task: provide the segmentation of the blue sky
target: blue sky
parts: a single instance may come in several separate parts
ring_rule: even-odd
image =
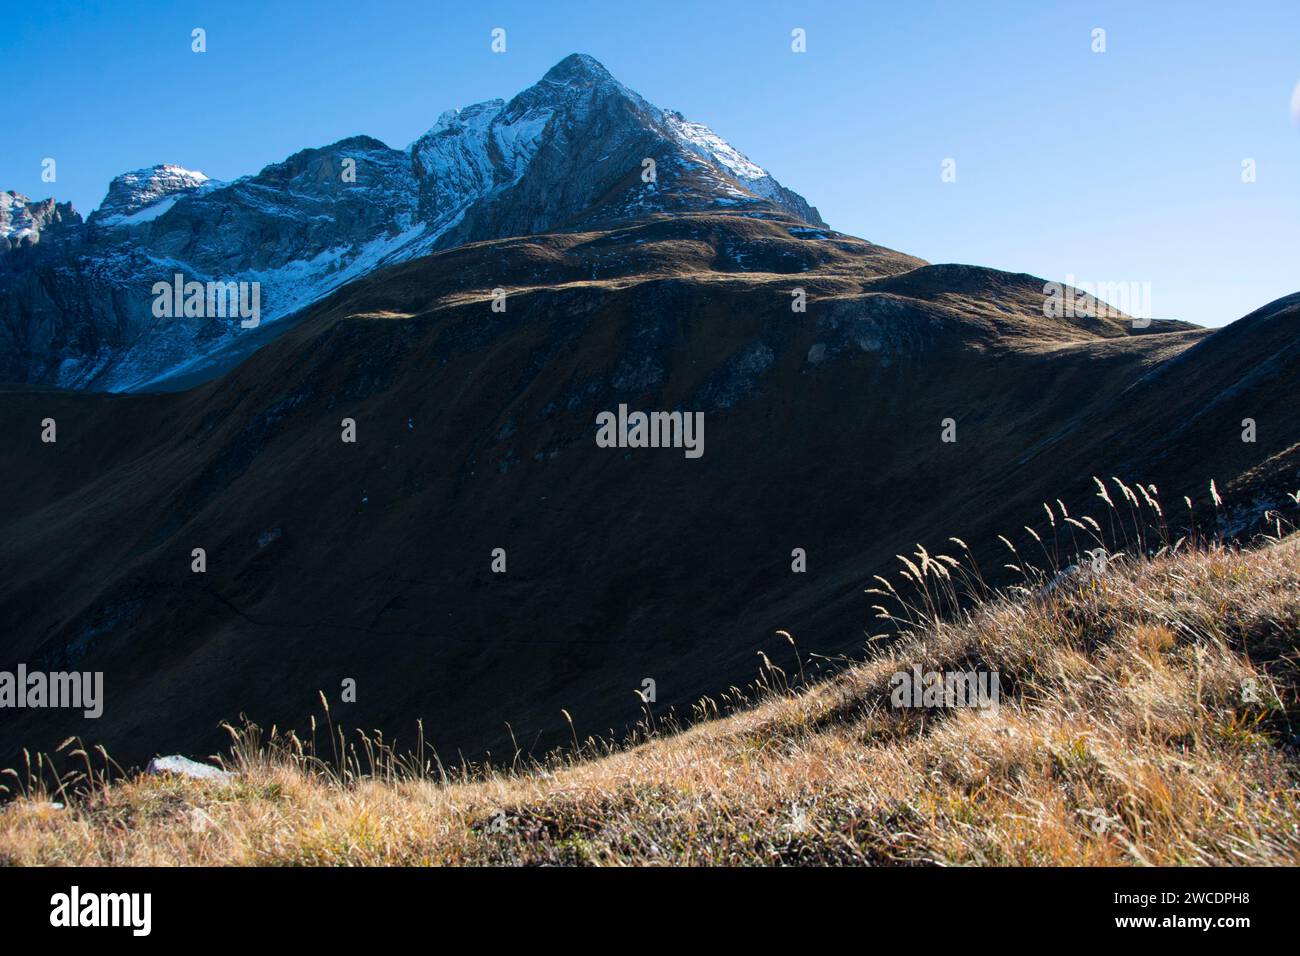
[[[1218,326],[1300,286],[1300,131],[1289,111],[1300,76],[1300,2],[1259,0],[1248,3],[950,2],[544,3],[233,2],[160,4],[119,1],[9,5],[0,37],[0,61],[9,65],[0,188],[70,200],[85,214],[99,204],[114,174],[168,161],[226,180],[251,173],[298,150],[363,132],[403,148],[450,107],[515,94],[570,52],[588,52],[647,99],[709,125],[787,185],[805,195],[837,229],[938,262],[959,261],[1089,282],[1150,282],[1153,314]],[[507,54],[490,52],[492,28],[507,29]],[[208,53],[191,53],[190,30],[206,29]],[[807,30],[807,53],[790,52],[790,30]],[[44,157],[57,159],[57,183],[40,181]],[[1106,29],[1106,53],[1092,53],[1092,30]],[[957,182],[940,181],[945,158],[956,159]],[[1242,183],[1242,160],[1255,160],[1256,182]]]

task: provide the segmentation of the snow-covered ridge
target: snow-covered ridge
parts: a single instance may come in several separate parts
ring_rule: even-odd
[[[680,112],[670,111],[664,114],[666,125],[686,147],[708,161],[719,164],[728,172],[743,182],[767,178],[769,174],[761,167],[754,163],[719,136],[711,129],[703,124],[687,120]]]
[[[740,152],[706,125],[688,120],[680,112],[670,111],[665,114],[665,124],[669,130],[685,147],[735,179],[746,190],[758,197],[784,205],[788,197],[784,195],[785,191],[767,171]]]
[[[416,174],[431,194],[431,205],[425,210],[440,219],[454,215],[472,202],[492,192],[498,192],[518,182],[538,149],[554,109],[542,107],[507,112],[505,100],[493,99],[443,113],[433,128],[409,147]]]
[[[98,225],[131,225],[152,220],[167,210],[181,197],[203,188],[212,188],[221,184],[201,172],[170,164],[160,164],[154,166],[125,173],[114,179],[102,204],[91,218]]]
[[[493,166],[488,149],[491,127],[505,105],[503,100],[495,99],[471,105],[462,109],[445,111],[432,129],[409,147],[415,173],[420,180],[431,184],[430,207],[425,211],[437,216],[452,213],[470,200],[492,188]]]

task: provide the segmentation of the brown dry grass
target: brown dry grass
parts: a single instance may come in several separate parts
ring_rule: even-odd
[[[831,678],[792,690],[782,669],[765,660],[758,698],[744,710],[669,734],[642,729],[641,743],[565,757],[523,770],[490,769],[448,780],[438,764],[397,760],[376,741],[367,743],[369,769],[338,776],[291,736],[242,729],[228,761],[239,777],[227,784],[138,775],[98,784],[60,811],[40,784],[0,813],[0,862],[22,865],[730,864],[1299,864],[1300,860],[1300,762],[1294,725],[1300,681],[1300,541],[1294,536],[1249,551],[1213,544],[1116,562],[1101,576],[1078,575],[1051,589],[988,596],[976,609],[914,626],[930,609],[927,603],[902,637]],[[889,675],[915,664],[937,670],[996,668],[1003,692],[997,711],[892,709]],[[921,552],[912,567],[922,580],[944,578],[948,564]]]

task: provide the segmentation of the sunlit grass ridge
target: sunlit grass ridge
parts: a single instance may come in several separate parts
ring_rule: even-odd
[[[573,735],[572,746],[537,762],[518,753],[491,766],[446,765],[418,738],[407,749],[335,727],[328,705],[303,735],[248,725],[232,729],[231,782],[209,782],[116,773],[105,754],[67,743],[61,790],[41,756],[3,779],[20,795],[0,816],[0,861],[16,864],[926,864],[1300,864],[1300,772],[1295,721],[1300,680],[1300,541],[1276,513],[1247,549],[1217,537],[1218,488],[1208,512],[1186,511],[1174,536],[1154,487],[1097,481],[1104,511],[1094,519],[1049,502],[1037,526],[1004,540],[1016,586],[991,588],[961,538],[900,558],[902,584],[880,577],[871,589],[878,626],[863,660],[834,662],[801,652],[792,634],[760,657],[757,683],[700,700],[689,720],[649,713],[623,743]],[[891,708],[890,676],[914,665],[930,670],[993,669],[1002,679],[997,710]]]

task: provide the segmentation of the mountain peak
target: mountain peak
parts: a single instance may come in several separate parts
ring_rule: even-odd
[[[154,206],[165,199],[192,192],[213,182],[203,173],[172,164],[158,164],[122,174],[113,179],[109,186],[108,193],[93,217],[96,222],[105,225],[123,223],[143,210]]]
[[[614,79],[605,67],[592,56],[580,53],[573,53],[558,62],[543,76],[542,81],[571,85],[593,85]]]
[[[618,81],[592,56],[575,52],[554,65],[540,80],[508,100],[486,100],[442,113],[433,127],[404,150],[391,149],[372,137],[353,136],[327,146],[307,148],[227,185],[177,165],[161,164],[117,176],[84,233],[92,243],[67,250],[67,275],[95,277],[68,293],[59,333],[36,359],[0,340],[0,375],[77,387],[124,389],[152,387],[164,378],[218,368],[212,356],[252,347],[237,323],[158,325],[147,293],[163,261],[171,271],[262,283],[261,321],[270,324],[380,266],[469,243],[686,213],[793,217],[813,227],[825,226],[816,209],[708,127],[661,109]],[[26,220],[72,219],[72,211],[33,209],[26,200],[9,199],[0,221],[9,245],[34,243],[36,230]],[[24,298],[10,314],[39,315],[45,293],[29,271],[13,279],[0,270],[0,303],[20,285]],[[93,335],[81,330],[86,315],[95,315]],[[98,305],[107,295],[120,311],[107,312]],[[63,248],[50,243],[43,262]]]

